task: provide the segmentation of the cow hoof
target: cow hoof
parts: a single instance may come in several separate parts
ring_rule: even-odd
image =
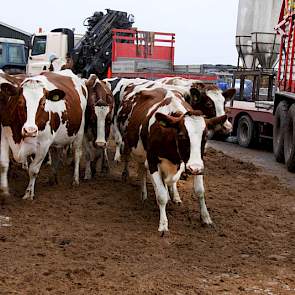
[[[204,217],[200,216],[200,219],[202,226],[210,226],[214,227],[214,225],[210,217],[211,216],[208,216]]]
[[[158,231],[162,233],[161,235],[164,235],[163,231],[164,232],[168,232],[168,222],[162,222],[164,223],[160,223],[159,226]]]
[[[74,180],[72,183],[73,188],[74,187],[78,187],[79,185],[79,181]]]
[[[143,203],[147,200],[147,193],[145,192],[141,192],[141,199]]]
[[[124,171],[123,170],[122,174],[121,178],[122,176],[122,181],[125,182],[127,182],[127,180],[129,176],[129,175],[128,171]]]
[[[5,199],[5,197],[9,197],[10,195],[8,188],[2,188],[0,192],[0,195],[4,197]]]
[[[116,152],[114,159],[115,162],[118,163],[121,161],[121,157],[120,153],[118,153]]]
[[[174,198],[173,201],[173,203],[177,204],[178,206],[182,205],[182,200],[179,198]]]
[[[85,171],[84,180],[91,180],[92,176],[92,175],[91,171],[87,170]]]
[[[28,200],[33,201],[34,200],[34,196],[29,193],[26,193],[23,197],[22,199],[24,200]]]

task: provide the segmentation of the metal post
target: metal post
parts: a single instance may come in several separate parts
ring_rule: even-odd
[[[244,89],[245,77],[246,76],[242,75],[240,77],[240,98],[239,96],[240,101],[244,100]]]

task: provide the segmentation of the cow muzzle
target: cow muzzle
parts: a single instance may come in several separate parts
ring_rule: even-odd
[[[24,127],[22,131],[23,138],[24,137],[36,137],[38,134],[38,128],[34,127]]]
[[[95,147],[98,148],[106,148],[106,142],[100,141],[95,141]]]
[[[202,167],[198,165],[188,165],[186,168],[186,172],[191,175],[203,175],[204,173],[204,167]]]

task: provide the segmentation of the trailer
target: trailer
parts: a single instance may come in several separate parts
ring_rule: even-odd
[[[211,83],[216,83],[218,79],[217,74],[209,74],[201,73],[201,67],[194,65],[174,65],[175,41],[175,33],[170,33],[160,32],[142,31],[135,28],[127,29],[113,29],[112,32],[112,60],[111,71],[112,75],[117,77],[134,78],[138,77],[153,80],[166,77],[180,76],[189,79],[202,80],[200,81]]]

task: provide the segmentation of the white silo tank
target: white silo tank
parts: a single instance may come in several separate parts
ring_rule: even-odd
[[[279,51],[280,44],[279,35],[277,35],[274,29],[278,22],[280,11],[281,5],[281,1],[275,0],[259,0],[255,1],[254,10],[254,14],[252,32],[251,31],[252,40],[253,54],[258,58],[260,65],[264,68],[272,68],[277,59]]]
[[[251,34],[253,32],[254,6],[257,1],[253,0],[239,0],[238,11],[237,25],[236,34],[236,47],[240,57],[242,58],[243,66],[247,68],[251,68],[252,66],[253,60]]]

